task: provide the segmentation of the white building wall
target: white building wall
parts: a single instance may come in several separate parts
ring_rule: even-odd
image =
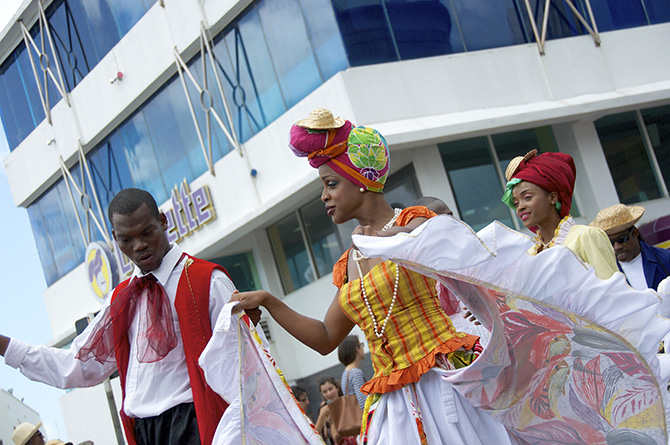
[[[12,394],[3,389],[0,389],[0,442],[8,445],[13,443],[11,437],[16,426],[24,422],[28,422],[37,425],[41,420],[39,414],[31,408],[26,405]],[[40,429],[44,434],[44,427]]]

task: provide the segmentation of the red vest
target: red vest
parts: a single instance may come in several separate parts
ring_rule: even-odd
[[[228,405],[224,400],[209,387],[205,381],[204,372],[198,365],[198,359],[212,335],[212,329],[209,317],[209,293],[211,276],[214,269],[219,269],[229,276],[226,270],[221,266],[189,256],[187,256],[186,263],[178,284],[175,301],[175,306],[181,331],[188,371],[201,441],[203,445],[210,445],[220,419]],[[125,400],[125,384],[129,358],[129,345],[127,334],[116,348],[115,352],[124,402]],[[127,416],[122,407],[120,414],[129,445],[136,445],[133,419]],[[130,279],[118,284],[111,299],[116,299],[119,291],[127,286]]]

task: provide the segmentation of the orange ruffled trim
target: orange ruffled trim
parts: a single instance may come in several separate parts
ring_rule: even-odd
[[[423,206],[411,206],[413,207],[408,207],[402,210],[396,221],[397,226],[405,226],[412,220],[419,217],[427,218],[428,219],[437,215],[435,213]],[[347,268],[347,261],[350,249],[347,249],[338,260],[333,267],[333,284],[339,288],[345,283]]]
[[[362,386],[361,391],[366,394],[383,393],[387,393],[392,392],[405,386],[406,384],[418,382],[423,374],[427,372],[435,366],[436,358],[436,354],[446,354],[454,351],[462,347],[467,350],[473,348],[475,343],[480,337],[469,334],[462,338],[453,337],[437,347],[426,356],[407,368],[394,371],[389,375],[385,375],[374,378],[369,381]]]

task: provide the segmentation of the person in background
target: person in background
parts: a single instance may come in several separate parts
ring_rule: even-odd
[[[629,206],[622,204],[617,204],[601,210],[589,225],[600,228],[608,235],[615,253],[618,267],[625,275],[627,280],[631,287],[640,290],[649,288],[657,290],[660,282],[670,275],[670,251],[652,246],[643,241],[641,233],[635,226],[646,210],[640,206]]]
[[[303,411],[303,412],[307,413],[307,409],[310,403],[310,401],[306,392],[303,388],[297,385],[293,385],[291,389],[295,397]]]
[[[16,427],[11,437],[15,445],[45,445],[44,437],[39,429],[42,425],[42,422],[38,422],[38,424],[34,425],[28,422],[23,422]]]
[[[341,387],[344,395],[352,394],[355,395],[362,410],[364,409],[366,396],[361,390],[366,381],[363,372],[360,368],[360,362],[365,358],[364,343],[360,342],[357,335],[350,335],[345,338],[338,348],[338,359],[345,367],[341,379]]]
[[[532,150],[524,156],[515,157],[508,165],[505,174],[507,180],[506,189],[502,201],[514,210],[526,228],[537,234],[534,245],[529,252],[532,256],[557,245],[562,245],[572,251],[580,259],[594,268],[597,276],[602,279],[607,279],[618,270],[616,264],[612,247],[606,234],[599,228],[576,224],[570,214],[576,171],[573,158],[567,154],[550,152],[537,155],[537,150]]]
[[[453,212],[446,203],[442,200],[438,198],[429,196],[423,196],[416,200],[413,206],[424,206],[438,215],[442,214],[446,215],[453,216]]]
[[[317,420],[315,424],[317,431],[321,434],[322,438],[327,445],[335,445],[341,443],[341,439],[332,424],[332,417],[328,408],[328,404],[342,395],[341,388],[334,377],[325,377],[318,380],[319,390],[323,399],[320,406]]]

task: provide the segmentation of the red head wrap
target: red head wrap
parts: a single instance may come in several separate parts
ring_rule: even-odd
[[[512,174],[511,179],[518,179],[530,182],[540,187],[549,192],[556,192],[558,195],[558,200],[561,204],[559,213],[562,218],[568,215],[570,211],[576,173],[574,161],[570,155],[562,153],[547,152],[529,159],[523,160]]]

